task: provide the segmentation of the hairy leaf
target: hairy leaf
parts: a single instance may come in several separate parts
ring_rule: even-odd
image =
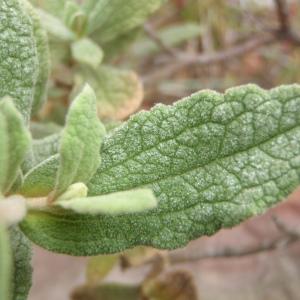
[[[33,28],[35,40],[35,44],[37,53],[38,61],[38,66],[37,77],[34,91],[34,95],[32,107],[32,114],[36,113],[44,103],[46,99],[47,89],[47,83],[49,75],[50,69],[49,51],[48,44],[48,40],[46,32],[44,28],[42,27],[40,18],[38,14],[35,10],[29,3],[27,0],[23,1],[25,9],[30,16],[33,23]]]
[[[8,233],[6,229],[3,225],[4,224],[0,223],[0,299],[6,300],[10,300],[11,298],[11,284],[12,264],[11,251],[9,241],[9,237]]]
[[[74,59],[80,63],[82,63],[88,65],[92,68],[93,68],[97,69],[101,63],[103,58],[103,53],[101,48],[91,40],[87,38],[85,38],[77,41],[72,44],[72,55]]]
[[[19,0],[2,0],[0,3],[0,53],[0,97],[9,96],[13,98],[17,108],[23,115],[26,122],[30,119],[31,108],[33,103],[34,91],[38,74],[38,57],[34,35],[34,26],[32,20],[23,8],[23,6]]]
[[[10,229],[10,241],[12,249],[13,263],[13,271],[12,287],[13,285],[12,294],[12,300],[26,300],[32,283],[32,274],[31,259],[32,255],[31,244],[29,241],[19,229],[18,227],[14,227]]]
[[[58,171],[55,191],[53,197],[60,195],[63,192],[74,182],[80,182],[87,183],[91,177],[96,171],[100,163],[100,148],[105,132],[105,128],[99,120],[97,115],[96,106],[96,97],[90,86],[86,85],[82,91],[72,104],[68,113],[65,127],[62,134],[59,153],[60,155],[60,165]]]
[[[125,1],[121,0],[89,0],[84,3],[84,8],[87,12],[89,16],[88,30],[89,34],[93,33],[101,39],[101,42],[105,42],[110,41],[123,34],[143,24],[149,15],[159,8],[166,0],[129,0]]]
[[[75,40],[75,34],[65,26],[65,24],[58,18],[52,15],[41,9],[37,9],[37,11],[41,19],[42,24],[49,34],[53,37],[61,41],[71,41]]]
[[[151,209],[155,208],[157,205],[157,201],[155,197],[150,189],[138,189],[130,191],[125,191],[107,194],[106,195],[90,197],[80,198],[76,198],[68,200],[60,200],[59,198],[56,204],[62,208],[72,210],[77,213],[82,214],[98,215],[101,214],[116,215],[133,213],[142,212]]]
[[[300,85],[284,86],[267,91],[251,84],[227,90],[225,95],[210,91],[199,92],[171,106],[158,105],[149,112],[140,112],[111,133],[105,138],[101,151],[102,162],[96,174],[88,185],[89,196],[102,195],[146,186],[151,188],[160,202],[156,210],[132,215],[112,216],[82,216],[71,214],[58,214],[54,212],[32,212],[22,224],[22,228],[33,241],[49,250],[78,255],[92,255],[117,252],[136,245],[151,245],[158,248],[177,248],[202,235],[210,235],[223,227],[231,227],[251,216],[261,213],[283,199],[300,184]],[[35,192],[44,187],[31,174],[26,181],[35,187]],[[57,160],[52,161],[57,166]]]
[[[0,143],[0,144],[5,143],[7,153],[0,153],[1,157],[3,154],[4,160],[1,166],[0,192],[4,193],[8,192],[17,177],[20,166],[24,159],[30,143],[30,136],[28,131],[25,127],[24,122],[21,115],[17,110],[14,105],[11,99],[7,98],[0,102],[0,115],[3,123],[5,124],[0,133],[0,139],[4,139]],[[0,152],[3,146],[0,145]]]
[[[120,120],[125,118],[138,109],[143,99],[143,87],[141,82],[137,75],[132,71],[122,70],[107,66],[101,65],[97,70],[89,68],[82,67],[80,71],[81,79],[81,83],[88,82],[92,87],[96,93],[97,99],[98,112],[101,119],[115,119]]]

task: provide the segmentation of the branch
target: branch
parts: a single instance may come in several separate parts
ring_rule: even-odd
[[[289,15],[289,11],[287,3],[285,0],[274,0],[277,12],[278,22],[279,20],[280,26],[280,31],[284,34],[290,32],[291,27],[290,24]]]
[[[167,77],[185,67],[197,64],[203,66],[215,64],[231,60],[237,58],[246,54],[262,46],[267,45],[276,41],[275,35],[265,35],[263,36],[259,36],[246,41],[241,44],[228,49],[211,54],[207,54],[193,55],[191,56],[182,54],[178,56],[178,60],[171,64],[166,65],[162,70],[161,68],[149,75],[143,78],[145,84],[150,84],[159,80]]]
[[[153,40],[157,45],[159,47],[167,53],[176,58],[177,54],[176,50],[168,46],[156,33],[150,25],[146,24],[144,26],[144,30],[146,34],[147,34],[149,38]]]
[[[220,258],[241,257],[258,254],[263,252],[276,250],[281,247],[286,247],[291,244],[295,242],[300,240],[300,231],[290,228],[277,217],[273,216],[272,218],[276,227],[283,234],[278,237],[268,241],[264,241],[260,244],[255,246],[243,248],[234,248],[232,247],[220,249],[213,249],[212,251],[204,253],[181,253],[171,252],[169,255],[169,259],[170,263],[180,263],[197,261],[199,260],[213,258]]]

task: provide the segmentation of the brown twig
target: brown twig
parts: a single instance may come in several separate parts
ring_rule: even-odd
[[[177,51],[173,48],[170,47],[160,38],[149,24],[145,24],[144,26],[144,30],[148,37],[154,41],[157,45],[159,47],[167,53],[174,57],[178,56],[177,55]]]
[[[260,253],[269,251],[273,251],[281,247],[286,247],[291,244],[295,242],[300,240],[300,231],[293,229],[289,227],[277,217],[273,216],[272,218],[276,226],[281,233],[282,231],[282,235],[271,240],[264,241],[258,245],[253,246],[249,247],[241,248],[232,247],[219,249],[213,249],[212,251],[203,253],[185,253],[171,252],[169,255],[169,259],[170,263],[174,264],[179,263],[183,263],[197,261],[205,259],[214,258],[222,258],[241,257],[259,254]]]
[[[229,61],[243,56],[248,53],[270,44],[282,41],[286,41],[296,46],[300,46],[300,37],[295,34],[291,28],[288,10],[288,6],[285,0],[274,0],[275,2],[279,24],[279,28],[274,30],[266,30],[266,32],[255,37],[256,38],[251,38],[242,43],[225,50],[220,51],[212,54],[202,54],[196,55],[176,54],[177,58],[176,61],[173,60],[157,70],[143,78],[144,83],[150,85],[158,81],[163,78],[166,78],[184,68],[192,65],[205,66]]]
[[[259,36],[246,41],[241,44],[228,49],[211,54],[189,55],[179,55],[178,60],[173,63],[174,64],[169,64],[164,67],[159,69],[151,74],[143,78],[145,84],[150,84],[157,81],[162,78],[165,78],[181,69],[195,64],[203,66],[215,64],[234,59],[244,55],[260,47],[271,43],[276,41],[275,36],[268,34],[270,35]]]

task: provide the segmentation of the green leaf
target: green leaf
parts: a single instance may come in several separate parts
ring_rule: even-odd
[[[47,196],[54,189],[56,180],[56,176],[59,168],[59,154],[50,157],[46,159],[39,164],[34,167],[25,175],[23,184],[19,191],[23,195],[29,197],[36,197]]]
[[[41,19],[42,24],[43,26],[50,35],[55,38],[62,41],[69,42],[75,40],[75,35],[72,31],[68,29],[62,21],[54,16],[41,9],[37,9],[37,11]]]
[[[120,0],[90,0],[85,2],[84,8],[89,17],[88,28],[88,33],[92,33],[100,38],[102,43],[110,41],[127,32],[143,24],[145,20],[165,2],[165,0],[126,0],[128,1]]]
[[[13,267],[12,292],[12,300],[26,300],[32,283],[32,272],[31,259],[32,255],[31,244],[30,242],[19,229],[18,227],[14,227],[10,229],[10,241],[12,249],[13,263]]]
[[[66,0],[50,0],[52,1],[46,0],[30,0],[34,5],[43,9],[49,13],[57,17],[62,18],[64,13],[64,9]]]
[[[101,63],[103,58],[103,53],[101,48],[95,43],[91,40],[87,38],[85,38],[77,41],[73,43],[71,49],[73,58],[80,63],[86,64],[92,68],[93,68],[97,69]]]
[[[47,94],[47,84],[50,71],[50,58],[48,44],[48,40],[47,35],[45,30],[42,26],[40,18],[38,14],[28,1],[23,1],[26,12],[29,14],[33,23],[33,27],[38,60],[38,72],[35,86],[33,102],[32,107],[32,112],[33,114],[37,112],[45,102]]]
[[[93,255],[118,252],[136,245],[149,245],[159,248],[171,249],[184,246],[191,240],[203,235],[210,235],[224,227],[231,227],[252,216],[263,212],[289,195],[300,183],[300,85],[282,86],[268,91],[261,89],[254,85],[247,85],[227,90],[224,95],[211,91],[202,91],[170,106],[158,105],[149,112],[141,112],[110,133],[104,140],[101,150],[102,163],[88,185],[90,196],[103,195],[147,186],[152,189],[159,202],[158,208],[150,211],[133,215],[111,216],[90,216],[40,211],[31,212],[22,224],[22,229],[34,242],[50,250],[75,255]],[[35,185],[35,192],[43,188],[32,174],[25,179],[25,186]],[[58,160],[51,162],[57,166]]]
[[[0,124],[0,134],[1,140],[4,139],[0,143],[0,150],[7,152],[0,152],[1,159],[5,159],[4,160],[1,165],[0,186],[0,192],[4,193],[4,194],[8,192],[16,179],[17,176],[20,169],[20,166],[24,159],[27,151],[30,144],[30,136],[28,131],[24,124],[21,114],[17,110],[14,105],[11,99],[7,98],[0,101],[0,114],[2,121],[1,123],[5,123],[4,126]],[[6,143],[6,145],[4,150],[2,143]]]
[[[67,116],[66,125],[63,131],[60,146],[60,165],[58,171],[55,189],[53,197],[58,196],[66,190],[72,183],[79,182],[87,183],[96,171],[100,163],[100,149],[105,132],[105,128],[99,120],[97,115],[96,106],[96,97],[93,90],[87,84],[82,91],[74,101],[71,106]]]
[[[81,87],[83,83],[87,82],[91,85],[95,92],[97,97],[98,112],[101,119],[113,119],[120,120],[125,118],[138,109],[143,99],[143,87],[141,82],[137,75],[132,71],[118,69],[108,66],[101,65],[97,70],[85,67],[80,68],[81,81],[77,84]]]
[[[174,25],[163,29],[157,32],[157,36],[163,41],[166,46],[171,47],[175,47],[180,45],[184,42],[200,36],[203,32],[203,30],[198,23],[189,22],[184,24]],[[145,38],[135,43],[132,50],[134,55],[144,56],[154,54],[162,50],[154,41],[148,38]]]
[[[130,191],[125,191],[107,194],[106,195],[90,197],[79,198],[75,198],[67,200],[62,200],[58,197],[56,204],[57,205],[65,209],[72,210],[77,213],[81,214],[100,215],[98,214],[116,215],[127,214],[141,212],[151,209],[155,208],[157,205],[157,201],[153,193],[150,189],[137,189]]]
[[[4,0],[0,2],[0,52],[0,98],[7,96],[11,96],[14,100],[16,106],[23,116],[27,123],[30,118],[30,114],[34,96],[34,91],[39,69],[39,63],[37,51],[35,46],[34,29],[33,23],[30,17],[25,11],[19,0]]]
[[[74,32],[79,36],[81,36],[85,35],[87,28],[87,17],[85,13],[78,4],[73,1],[67,1],[65,5],[64,12],[64,21],[67,26]]]
[[[9,241],[9,236],[7,231],[3,224],[0,224],[0,299],[7,300],[11,299],[11,284],[12,264],[11,251]]]

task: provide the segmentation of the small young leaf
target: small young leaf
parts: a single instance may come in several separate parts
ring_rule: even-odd
[[[108,66],[101,65],[97,70],[94,69],[81,67],[80,74],[82,76],[80,86],[82,86],[82,83],[87,82],[92,86],[95,91],[97,98],[98,113],[101,119],[115,119],[120,120],[128,117],[131,113],[135,112],[140,105],[143,99],[143,87],[141,81],[135,73],[131,71],[118,69]]]
[[[0,299],[7,300],[11,299],[11,285],[12,263],[11,250],[10,248],[9,237],[8,233],[6,229],[3,225],[4,224],[0,223]]]
[[[47,88],[47,83],[50,71],[50,58],[48,44],[48,40],[46,32],[44,28],[42,27],[40,18],[38,14],[31,4],[27,0],[22,2],[26,11],[30,16],[33,23],[34,36],[35,40],[35,44],[37,52],[38,62],[38,66],[37,77],[34,92],[32,107],[32,114],[36,113],[41,107],[46,100]]]
[[[138,245],[151,245],[158,248],[177,248],[202,235],[211,235],[221,228],[234,226],[249,217],[263,212],[289,195],[300,183],[300,85],[284,86],[266,91],[254,85],[247,85],[228,90],[224,95],[210,91],[202,91],[170,106],[158,105],[149,112],[141,112],[110,133],[104,140],[101,151],[102,163],[88,185],[90,197],[144,187],[150,187],[159,201],[158,207],[150,211],[133,215],[109,216],[91,216],[68,214],[64,215],[37,211],[31,212],[22,224],[22,229],[36,243],[50,250],[77,255],[93,255],[116,252]],[[38,190],[44,187],[30,178],[26,178]],[[57,167],[58,161],[52,161]]]
[[[86,38],[77,41],[73,43],[71,49],[73,58],[80,63],[86,64],[92,68],[93,68],[97,69],[101,63],[103,58],[103,52],[101,48],[95,43],[90,39]]]
[[[63,207],[61,208],[72,210],[77,213],[81,214],[100,215],[98,214],[117,215],[142,212],[151,209],[155,208],[157,205],[157,201],[153,193],[150,189],[135,189],[137,190],[118,192],[99,196],[80,198],[76,198],[68,200],[61,200],[59,197],[57,200],[56,205]]]
[[[10,230],[10,242],[12,250],[13,266],[12,291],[12,300],[26,300],[32,283],[32,274],[31,259],[32,255],[31,244],[30,242],[19,229],[18,227],[12,227]]]
[[[100,149],[105,132],[105,128],[99,120],[97,115],[96,106],[96,97],[92,89],[87,84],[82,91],[72,104],[68,113],[65,127],[63,131],[60,146],[60,165],[58,171],[55,189],[53,197],[57,197],[67,189],[72,183],[79,182],[87,183],[96,171],[100,163]]]
[[[1,166],[0,185],[0,192],[7,193],[11,187],[17,177],[20,166],[24,159],[27,151],[30,144],[30,136],[28,131],[24,124],[22,117],[13,104],[12,100],[8,98],[0,101],[0,113],[2,121],[1,123],[5,123],[4,127],[0,123],[0,135],[1,139],[3,139],[0,143],[0,152],[3,148],[2,142],[6,144],[6,149],[7,153],[0,153],[1,158],[3,156],[5,160]],[[5,130],[3,133],[3,129]]]
[[[73,1],[67,1],[65,5],[64,12],[64,16],[63,16],[65,24],[75,33],[77,34],[77,36],[84,36],[87,30],[87,16],[85,13],[78,4]]]
[[[0,98],[7,96],[11,96],[14,100],[16,106],[23,116],[27,123],[30,118],[31,110],[39,67],[38,68],[39,61],[36,46],[35,48],[34,27],[31,18],[23,8],[23,6],[19,0],[6,0],[0,2],[0,52]]]

